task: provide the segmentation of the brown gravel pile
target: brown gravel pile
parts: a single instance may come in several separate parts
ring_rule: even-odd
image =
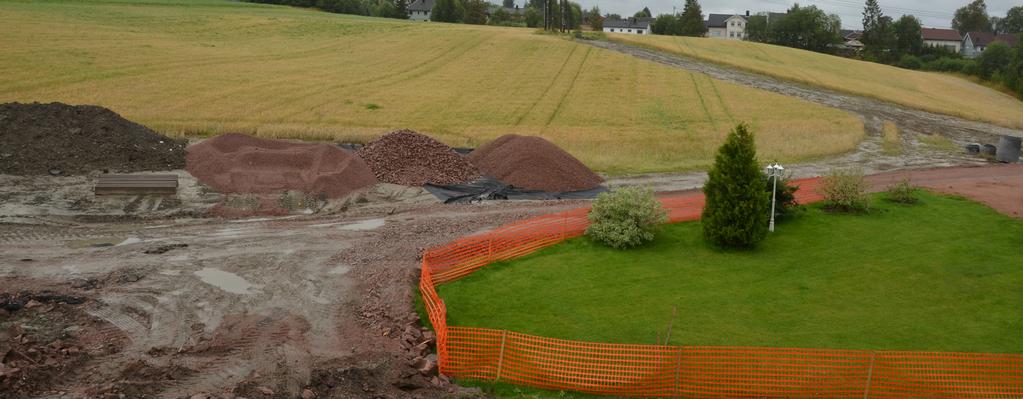
[[[56,175],[71,175],[84,174],[97,170],[105,170],[113,172],[127,172],[180,169],[184,167],[186,141],[172,139],[123,118],[114,112],[102,107],[85,105],[75,106],[59,103],[6,103],[0,105],[0,174],[29,175],[51,174]]]
[[[472,181],[479,177],[479,172],[466,158],[456,153],[448,146],[429,137],[410,130],[399,130],[385,135],[369,143],[358,151],[358,155],[365,160],[380,181],[388,183],[413,186],[420,186],[426,183],[441,184],[451,184]]]
[[[469,159],[484,174],[516,187],[554,192],[566,192],[592,189],[602,183],[603,179],[574,157],[542,137],[510,134],[502,136],[491,142],[478,148],[469,154]]]
[[[187,170],[202,182],[222,193],[276,193],[292,190],[334,198],[343,196],[361,188],[376,184],[377,180],[364,161],[332,145],[304,143],[262,139],[240,134],[225,134],[188,147]]]

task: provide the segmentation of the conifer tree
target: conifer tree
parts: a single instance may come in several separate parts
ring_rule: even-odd
[[[764,175],[757,161],[753,134],[745,123],[740,123],[730,133],[725,142],[718,150],[713,167],[709,172],[709,177],[703,189],[706,201],[702,216],[703,232],[706,239],[714,244],[725,247],[744,248],[752,247],[766,237],[767,231],[770,205]]]

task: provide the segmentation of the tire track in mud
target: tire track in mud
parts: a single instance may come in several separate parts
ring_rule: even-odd
[[[853,113],[860,116],[864,121],[875,119],[895,121],[900,129],[919,133],[940,134],[953,137],[961,141],[990,141],[999,135],[1023,137],[1023,131],[983,122],[967,120],[962,118],[919,110],[876,99],[848,94],[743,71],[738,69],[688,57],[616,42],[588,40],[582,42],[593,46],[695,73],[702,73],[712,78],[804,100]],[[869,127],[865,127],[871,135],[879,133],[869,131]]]
[[[530,106],[527,110],[518,117],[515,123],[515,126],[519,126],[524,119],[531,114],[537,105],[546,97],[553,87],[558,81],[565,68],[568,64],[572,57],[580,46],[574,46],[548,85],[544,90]]]
[[[587,50],[579,64],[570,82],[568,87],[562,95],[551,115],[547,120],[544,127],[549,127],[552,122],[557,116],[562,106],[569,94],[573,91],[576,82],[587,61],[589,56],[593,49],[588,47]]]

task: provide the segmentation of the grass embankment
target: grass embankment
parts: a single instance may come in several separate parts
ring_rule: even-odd
[[[964,199],[922,193],[919,205],[901,205],[875,199],[871,213],[864,215],[829,214],[814,205],[803,215],[783,223],[756,251],[730,252],[710,248],[701,238],[699,221],[666,225],[653,243],[635,250],[619,251],[603,247],[582,236],[513,261],[496,264],[440,288],[451,325],[497,328],[551,337],[602,342],[652,344],[665,337],[675,307],[677,311],[669,343],[673,345],[720,345],[1023,353],[1023,261],[1018,250],[1023,244],[1023,223]]]
[[[989,122],[1008,127],[1023,128],[1023,103],[1012,96],[953,75],[909,70],[876,63],[856,60],[774,45],[732,40],[662,36],[645,36],[610,34],[609,39],[626,43],[640,45],[735,67],[780,78],[848,93],[870,97],[932,112]]]
[[[750,121],[757,130],[758,148],[766,158],[791,161],[852,150],[864,135],[861,121],[850,114],[796,99],[715,80],[527,29],[412,22],[332,14],[305,9],[211,0],[126,2],[64,0],[33,2],[0,0],[0,101],[56,101],[107,106],[126,117],[166,133],[203,135],[239,131],[270,137],[346,140],[366,140],[393,129],[409,128],[430,134],[452,145],[478,145],[505,133],[543,135],[602,172],[621,173],[682,170],[707,167],[725,134],[738,121]]]

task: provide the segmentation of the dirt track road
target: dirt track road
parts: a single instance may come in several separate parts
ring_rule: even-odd
[[[584,43],[674,67],[705,74],[717,79],[798,98],[857,114],[863,118],[869,133],[878,132],[884,120],[895,122],[902,130],[925,134],[941,134],[961,142],[968,141],[995,142],[998,135],[1007,135],[1023,137],[1023,131],[918,110],[875,99],[836,92],[831,90],[809,86],[743,71],[730,67],[626,44],[599,40],[583,40]]]

